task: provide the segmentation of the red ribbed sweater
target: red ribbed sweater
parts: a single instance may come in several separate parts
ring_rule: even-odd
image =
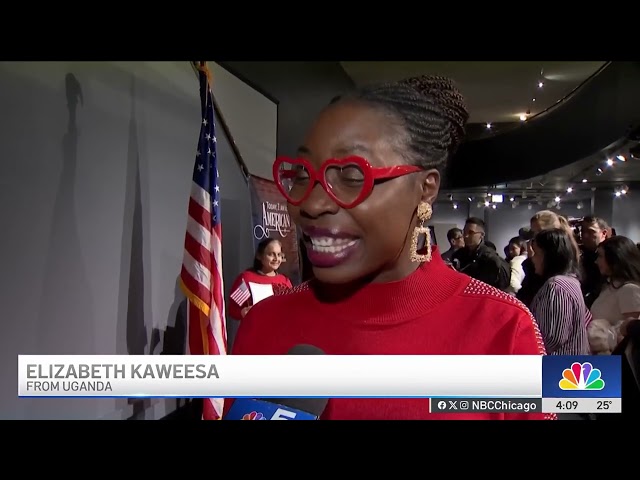
[[[513,355],[544,354],[544,347],[536,323],[527,308],[513,297],[456,271],[445,265],[435,248],[432,261],[424,264],[408,277],[400,281],[381,284],[369,284],[347,299],[332,303],[321,302],[308,282],[286,293],[264,300],[251,310],[241,323],[231,354],[248,355],[272,355],[285,354],[296,344],[310,344],[322,349],[326,354],[359,355],[365,354],[380,355]],[[554,419],[554,415],[530,414],[429,414],[429,401],[423,399],[331,399],[321,419],[334,420],[498,419]],[[230,407],[232,400],[226,400],[225,411]]]

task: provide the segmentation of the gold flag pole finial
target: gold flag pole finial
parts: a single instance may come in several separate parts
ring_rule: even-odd
[[[208,82],[209,88],[212,88],[212,75],[211,71],[208,66],[206,61],[202,61],[200,62],[196,62],[196,68],[201,72],[205,73]]]

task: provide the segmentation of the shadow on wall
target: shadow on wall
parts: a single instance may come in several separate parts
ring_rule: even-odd
[[[80,344],[76,338],[94,338],[93,317],[93,303],[89,286],[87,269],[83,260],[76,215],[75,200],[76,175],[78,160],[78,145],[79,131],[77,121],[77,107],[83,105],[84,100],[81,84],[73,73],[68,73],[65,78],[66,101],[68,112],[67,130],[62,139],[62,150],[63,166],[53,209],[51,230],[49,236],[44,270],[42,294],[38,318],[36,353],[41,355],[56,354],[85,354],[94,352],[94,345]],[[82,399],[65,399],[69,409],[85,410],[90,407],[82,405]],[[32,403],[32,413],[41,416],[40,406],[36,403]],[[70,311],[77,314],[69,315]]]
[[[186,351],[187,317],[187,301],[180,288],[180,277],[179,274],[176,278],[174,293],[174,300],[171,306],[168,314],[166,330],[162,331],[158,329],[154,329],[152,340],[152,344],[155,350],[159,345],[161,348],[161,354],[166,355],[184,355]],[[162,341],[160,345],[160,339],[162,336]]]
[[[123,225],[118,303],[117,354],[142,355],[152,353],[148,348],[149,342],[145,320],[145,312],[151,312],[149,293],[150,286],[145,285],[145,268],[150,269],[148,240],[145,235],[143,208],[138,130],[138,124],[136,114],[136,92],[135,77],[132,76],[130,89],[131,101],[131,108],[127,154],[127,167]],[[123,409],[128,404],[133,406],[133,416],[137,416],[150,405],[149,399],[129,399],[116,401],[116,409]],[[148,200],[144,205],[149,205]]]
[[[53,217],[45,268],[42,298],[40,307],[37,349],[38,354],[75,354],[91,353],[94,349],[94,345],[79,345],[72,332],[92,330],[93,306],[86,267],[83,261],[76,216],[75,201],[76,172],[78,160],[78,141],[77,108],[83,104],[83,95],[81,85],[73,73],[67,73],[65,80],[68,121],[67,131],[62,140],[63,166],[53,211]],[[69,305],[74,305],[72,311],[84,313],[70,317]],[[93,331],[87,334],[78,335],[79,338],[93,338]]]

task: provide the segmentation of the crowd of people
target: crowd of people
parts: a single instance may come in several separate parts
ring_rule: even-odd
[[[521,228],[504,249],[504,257],[500,256],[495,247],[485,239],[484,221],[476,218],[468,218],[463,229],[453,228],[446,233],[451,247],[441,255],[454,268],[514,296],[530,309],[538,324],[548,354],[563,355],[599,355],[624,354],[626,363],[637,383],[640,364],[638,355],[631,347],[631,339],[640,335],[640,245],[627,237],[618,235],[603,218],[592,216],[584,217],[575,227],[571,227],[567,219],[548,209],[536,213],[530,220],[530,226]]]

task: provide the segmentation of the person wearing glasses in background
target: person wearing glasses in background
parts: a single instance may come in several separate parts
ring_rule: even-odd
[[[483,220],[472,216],[466,220],[463,232],[465,247],[457,251],[453,256],[453,263],[459,271],[500,290],[506,291],[509,287],[511,271],[508,263],[498,255],[496,245],[485,240],[485,224]]]
[[[464,238],[462,230],[458,228],[451,228],[447,233],[447,237],[450,247],[446,252],[442,253],[442,259],[448,263],[452,263],[452,257],[454,253],[464,247]]]
[[[287,293],[268,298],[249,311],[240,326],[232,354],[247,355],[284,355],[296,344],[311,344],[331,355],[544,355],[544,349],[535,320],[515,298],[447,267],[436,247],[431,245],[427,223],[439,190],[441,173],[462,140],[468,115],[461,95],[450,80],[440,77],[419,77],[405,81],[369,86],[333,100],[316,118],[295,158],[278,158],[274,164],[274,179],[288,202],[289,214],[301,229],[314,278]],[[465,414],[430,413],[426,399],[404,398],[391,399],[331,398],[320,419],[376,420],[399,419],[533,419],[556,418],[536,413],[508,414],[473,413]],[[234,400],[224,402],[227,412]]]

